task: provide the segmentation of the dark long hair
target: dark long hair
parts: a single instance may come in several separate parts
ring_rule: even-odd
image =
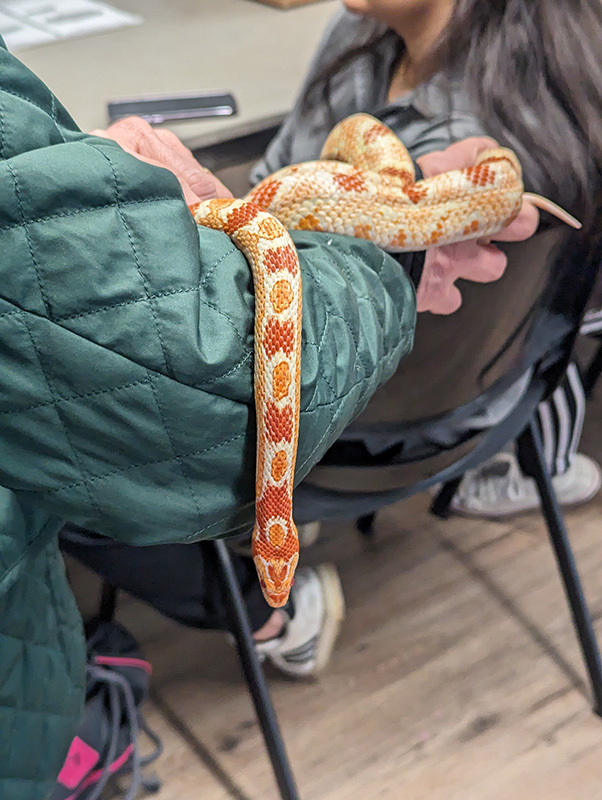
[[[529,188],[547,195],[569,208],[589,226],[599,221],[602,175],[602,3],[598,0],[456,0],[451,19],[432,51],[419,78],[424,81],[438,72],[463,76],[464,89],[475,113],[488,133],[516,151],[523,165]],[[404,43],[390,30],[375,25],[374,33],[367,41],[351,47],[326,66],[307,88],[303,102],[308,105],[317,95],[328,103],[333,78],[359,57],[376,57],[384,38],[391,35],[397,39],[397,64],[404,53]]]

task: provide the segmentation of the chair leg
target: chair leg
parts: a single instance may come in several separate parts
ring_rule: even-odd
[[[375,534],[374,525],[376,515],[374,512],[360,517],[356,521],[356,526],[361,535],[365,538],[371,540],[373,539]]]
[[[444,484],[432,502],[430,509],[430,513],[439,518],[444,520],[449,518],[450,514],[451,503],[462,481],[463,476],[460,476]]]
[[[118,589],[105,581],[102,585],[101,590],[101,595],[98,614],[97,615],[98,620],[104,622],[109,622],[113,620],[115,614],[118,594]]]
[[[543,511],[557,561],[560,570],[580,644],[589,675],[594,699],[594,711],[598,716],[602,716],[602,663],[593,625],[562,514],[545,460],[539,432],[536,424],[532,421],[524,434],[524,442],[531,450],[533,476],[537,484]]]
[[[227,546],[221,539],[212,542],[216,558],[216,563],[224,588],[224,596],[227,606],[233,633],[237,642],[240,659],[260,724],[282,800],[299,800],[299,795],[275,712],[254,644],[248,617]]]

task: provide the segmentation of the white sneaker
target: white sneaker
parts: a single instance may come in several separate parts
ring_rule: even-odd
[[[329,662],[345,613],[345,602],[337,570],[333,565],[323,564],[314,568],[308,567],[297,570],[291,594],[292,616],[287,619],[283,634],[265,642],[257,643],[256,648],[259,656],[268,660],[282,673],[295,678],[304,678],[316,676]]]
[[[297,526],[300,547],[303,548],[311,546],[315,544],[319,537],[321,529],[321,523],[318,521]]]
[[[468,471],[464,477],[451,504],[451,510],[462,515],[490,518],[499,518],[537,509],[541,505],[534,480],[522,474],[515,456],[509,453],[500,453],[477,469]],[[577,454],[567,472],[552,479],[560,505],[567,506],[576,505],[590,500],[599,491],[602,481],[601,470],[597,463],[583,454]]]

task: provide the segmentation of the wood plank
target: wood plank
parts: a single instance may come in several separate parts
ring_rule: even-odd
[[[202,796],[202,800],[231,800],[232,795],[224,784],[214,772],[210,761],[201,759],[196,751],[170,723],[152,700],[148,700],[143,707],[144,717],[150,728],[160,737],[163,748],[163,752],[157,761],[144,770],[145,775],[157,775],[162,783],[161,791],[156,795],[157,800],[180,800],[184,797],[194,800]],[[143,755],[151,751],[143,736],[141,742]]]
[[[585,670],[557,566],[542,522],[538,522],[529,532],[518,530],[510,537],[499,541],[491,546],[462,555],[457,551],[475,578],[485,585],[532,636],[538,639],[565,672],[568,680],[589,692]],[[599,511],[595,500],[592,506],[568,513],[567,518],[584,587],[598,635],[602,642],[602,595],[599,577],[602,571],[602,542],[600,538]],[[455,548],[457,543],[448,539],[447,546]]]
[[[317,685],[297,685],[274,679],[271,687],[305,798],[432,798],[453,786],[452,797],[481,799],[490,796],[482,790],[493,774],[503,775],[509,758],[517,762],[517,774],[540,774],[550,760],[562,764],[567,742],[557,731],[568,725],[570,742],[576,741],[571,725],[583,734],[582,750],[602,744],[602,729],[591,721],[585,698],[571,688],[564,673],[529,634],[451,552],[437,545],[437,536],[419,523],[404,539],[399,534],[404,516],[401,507],[388,524],[380,523],[380,535],[367,569],[352,539],[338,558],[349,604],[349,616],[330,670]],[[189,638],[174,659],[175,637],[170,639],[167,653],[160,644],[154,655],[160,671],[159,695],[177,714],[186,718],[193,730],[252,799],[273,791],[271,777],[246,693],[231,672],[232,654],[217,641],[201,667]],[[589,780],[570,797],[591,797]],[[167,679],[171,662],[177,661],[178,680]],[[500,791],[496,797],[509,799],[516,795]],[[567,753],[566,760],[576,758],[580,751]],[[339,529],[339,550],[346,544]]]
[[[591,800],[600,794],[602,727],[582,690],[585,673],[545,529],[537,513],[501,523],[455,518],[442,523],[426,514],[431,497],[421,495],[385,510],[377,517],[377,539],[367,546],[349,522],[325,525],[318,545],[302,555],[305,563],[333,560],[340,569],[349,611],[332,664],[319,682],[301,685],[269,673],[271,688],[304,800],[515,800]],[[276,796],[272,774],[235,653],[222,634],[190,630],[165,619],[147,606],[122,596],[118,617],[137,635],[154,666],[152,718],[166,737],[167,752],[156,767],[165,785],[157,799],[252,800]],[[566,514],[586,590],[602,637],[602,544],[599,533],[602,498]],[[599,410],[594,406],[588,424],[590,449],[602,451]],[[80,575],[75,581],[84,595],[95,583]]]

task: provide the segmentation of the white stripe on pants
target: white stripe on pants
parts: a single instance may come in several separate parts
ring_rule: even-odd
[[[543,444],[545,461],[552,475],[559,475],[567,471],[578,449],[582,431],[585,413],[585,396],[577,367],[572,361],[568,367],[566,375],[551,397],[539,405],[537,412],[537,419]]]

